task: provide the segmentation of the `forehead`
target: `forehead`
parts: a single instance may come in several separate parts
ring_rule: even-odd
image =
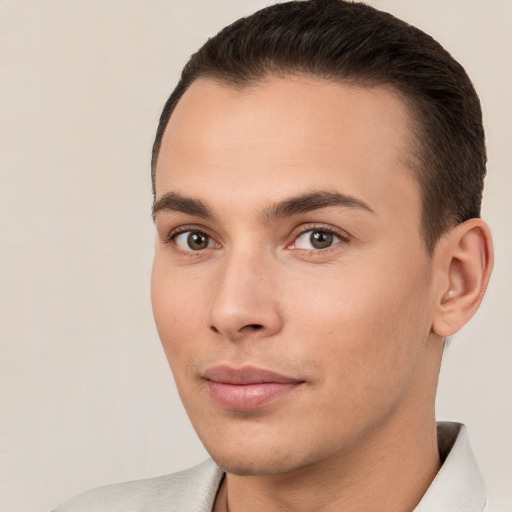
[[[156,183],[157,198],[170,190],[178,188],[193,196],[215,196],[228,198],[237,190],[241,195],[259,190],[270,199],[279,199],[279,193],[290,194],[313,188],[328,188],[359,196],[399,194],[402,188],[410,193],[412,174],[408,163],[411,145],[411,123],[407,107],[397,94],[382,87],[363,88],[304,76],[272,77],[241,88],[202,78],[194,82],[179,101],[164,134],[157,166]]]

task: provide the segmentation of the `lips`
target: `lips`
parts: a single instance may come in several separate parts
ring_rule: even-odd
[[[278,398],[288,394],[301,386],[304,381],[279,374],[275,372],[250,366],[239,368],[234,368],[227,366],[216,366],[206,370],[202,375],[206,381],[211,398],[224,408],[234,410],[247,410],[259,408]]]

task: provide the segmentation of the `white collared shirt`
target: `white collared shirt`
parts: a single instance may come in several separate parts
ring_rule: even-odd
[[[485,484],[476,462],[475,458],[469,443],[469,439],[466,427],[460,423],[444,422],[438,422],[437,427],[439,452],[443,463],[438,473],[420,502],[413,512],[491,512],[486,508],[487,496]]]

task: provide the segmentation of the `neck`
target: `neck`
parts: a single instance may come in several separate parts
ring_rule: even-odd
[[[425,493],[440,467],[435,424],[434,420],[411,432],[411,425],[403,425],[399,439],[383,439],[382,431],[367,442],[363,450],[360,446],[357,454],[347,453],[283,475],[257,476],[239,476],[228,473],[219,494],[215,511],[240,512],[309,512],[313,510],[320,512],[347,510],[354,512],[377,510],[381,512],[407,512],[413,510]]]

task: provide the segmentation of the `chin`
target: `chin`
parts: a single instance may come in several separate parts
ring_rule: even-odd
[[[295,470],[302,466],[297,460],[283,460],[282,458],[270,457],[265,458],[260,456],[256,460],[252,454],[245,456],[230,457],[225,455],[221,455],[213,454],[212,457],[216,464],[227,473],[242,476],[267,476],[287,473]]]
[[[267,435],[267,440],[259,439],[252,442],[244,442],[243,438],[232,437],[223,441],[214,442],[209,445],[205,443],[206,449],[216,464],[226,472],[241,476],[268,476],[288,473],[309,465],[315,457],[297,447]]]

